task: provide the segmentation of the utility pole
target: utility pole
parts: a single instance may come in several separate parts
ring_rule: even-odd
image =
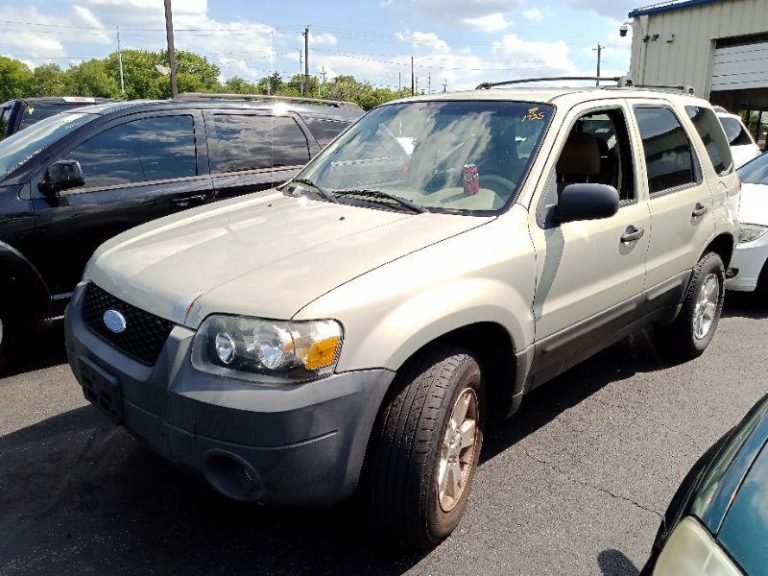
[[[415,77],[415,94],[419,94],[419,81],[418,77]]]
[[[122,57],[121,50],[120,41],[120,37],[119,24],[116,28],[117,47],[119,66],[121,93],[125,96],[124,78]]]
[[[309,62],[308,64],[309,56],[308,52],[309,50],[309,26],[305,27],[303,34],[304,36],[304,85],[309,89]]]
[[[412,55],[411,58],[411,92],[413,97],[416,93],[415,89],[415,85],[414,66],[414,59]]]
[[[398,71],[398,93],[400,92],[402,88],[401,87],[401,71]]]
[[[599,87],[600,85],[601,67],[601,63],[602,51],[606,48],[599,43],[598,42],[597,48],[592,50],[597,52],[597,75],[596,86]]]
[[[171,90],[172,98],[176,97],[178,93],[176,77],[176,71],[175,52],[173,26],[171,4],[171,0],[164,0],[167,40],[168,53],[170,73]]]
[[[326,80],[326,71],[324,65],[323,65],[320,73],[321,79],[322,84],[325,84]]]
[[[444,93],[447,92],[447,80],[444,80],[443,85],[443,91]]]
[[[427,94],[431,94],[431,73],[432,72],[428,73],[428,85]]]
[[[302,75],[302,79],[301,81],[300,86],[301,96],[305,95],[305,85],[306,77]],[[299,48],[298,52],[299,54],[299,65],[300,75],[302,70],[303,65],[302,62],[303,62],[302,57],[302,52]]]

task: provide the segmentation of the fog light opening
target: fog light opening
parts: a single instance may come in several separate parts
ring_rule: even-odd
[[[225,452],[215,452],[206,457],[202,471],[213,488],[226,497],[236,500],[258,500],[262,492],[262,485],[261,478],[252,466],[234,454]]]

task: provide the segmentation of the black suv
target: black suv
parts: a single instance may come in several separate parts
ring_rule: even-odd
[[[36,97],[10,100],[0,104],[0,140],[43,119],[62,112],[91,104],[113,102],[112,99],[77,96],[57,96],[55,97]]]
[[[193,96],[172,101],[131,101],[88,106],[52,116],[0,142],[0,365],[9,358],[11,349],[27,328],[41,328],[60,317],[94,249],[107,239],[131,227],[183,209],[242,194],[268,189],[289,179],[328,142],[364,113],[355,105],[337,102],[296,100],[239,101]]]

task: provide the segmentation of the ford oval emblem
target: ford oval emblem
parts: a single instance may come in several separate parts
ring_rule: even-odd
[[[125,331],[127,327],[126,319],[122,313],[113,309],[106,310],[103,315],[103,321],[105,326],[112,332],[116,334],[119,334]]]

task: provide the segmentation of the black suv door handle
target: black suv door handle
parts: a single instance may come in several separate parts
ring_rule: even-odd
[[[644,229],[639,229],[631,225],[625,230],[625,231],[621,238],[621,243],[629,243],[634,242],[642,238],[644,234]]]
[[[202,194],[197,195],[193,195],[176,198],[172,199],[171,202],[174,206],[185,208],[195,204],[202,204],[207,200],[207,196]]]
[[[708,207],[700,203],[697,203],[694,208],[694,209],[691,214],[693,218],[697,218],[705,214],[709,211]]]

